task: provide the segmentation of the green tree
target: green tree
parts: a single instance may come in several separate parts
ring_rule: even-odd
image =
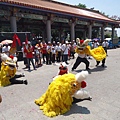
[[[111,38],[111,35],[110,34],[106,34],[105,37],[106,38]]]
[[[106,15],[105,12],[100,11],[102,12],[100,12],[99,10],[99,12],[107,17],[109,17],[109,15]]]
[[[86,5],[84,4],[79,3],[77,6],[81,8],[86,8]]]

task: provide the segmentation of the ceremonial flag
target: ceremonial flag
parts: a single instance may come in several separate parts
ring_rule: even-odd
[[[18,34],[14,34],[13,39],[13,43],[12,43],[9,53],[10,51],[10,56],[11,54],[15,54],[15,53],[17,49],[16,41],[17,41],[19,46],[21,46],[21,42],[17,35]]]
[[[28,38],[26,33],[26,38],[25,43],[28,44]]]

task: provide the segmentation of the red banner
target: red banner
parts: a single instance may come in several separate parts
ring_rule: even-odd
[[[19,46],[21,46],[21,42],[17,35],[18,34],[14,34],[13,38],[13,42],[10,49],[10,54],[14,54],[15,53],[17,48],[16,49],[17,45],[16,47],[16,41],[17,41]]]

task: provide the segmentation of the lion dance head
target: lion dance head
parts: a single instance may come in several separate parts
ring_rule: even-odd
[[[2,63],[1,64],[0,79],[0,86],[6,86],[10,84],[11,84],[9,80],[10,80],[10,78],[14,77],[16,72],[16,66],[17,58],[13,56],[9,55],[11,56],[7,56],[4,52],[2,55],[1,53],[1,57]]]
[[[90,39],[82,40],[81,40],[78,38],[76,38],[77,48],[76,46],[75,52],[79,54],[88,54],[89,56],[90,52],[89,54],[90,46],[89,48],[88,44],[90,41]]]
[[[87,71],[83,71],[79,73],[78,73],[75,75],[71,73],[66,74],[58,76],[55,80],[52,81],[47,90],[40,98],[35,100],[35,103],[40,106],[40,109],[44,111],[43,112],[46,116],[51,117],[66,113],[69,109],[70,110],[73,100],[73,99],[72,95],[73,96],[77,98],[79,97],[77,96],[81,97],[83,97],[83,94],[80,93],[80,96],[78,94],[78,91],[83,88],[86,87],[86,82],[84,81],[88,75],[88,73]]]

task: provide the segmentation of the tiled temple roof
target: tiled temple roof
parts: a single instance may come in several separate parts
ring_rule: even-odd
[[[116,23],[117,25],[117,21],[111,19],[99,13],[88,10],[82,9],[79,8],[74,6],[74,7],[71,5],[58,2],[55,2],[51,0],[0,0],[0,2],[7,4],[6,3],[13,5],[17,5],[25,7],[35,8],[36,10],[36,8],[42,10],[40,9],[44,10],[48,10],[52,12],[55,12],[64,14],[68,14],[72,16],[81,17],[89,19],[102,20],[102,21]]]

